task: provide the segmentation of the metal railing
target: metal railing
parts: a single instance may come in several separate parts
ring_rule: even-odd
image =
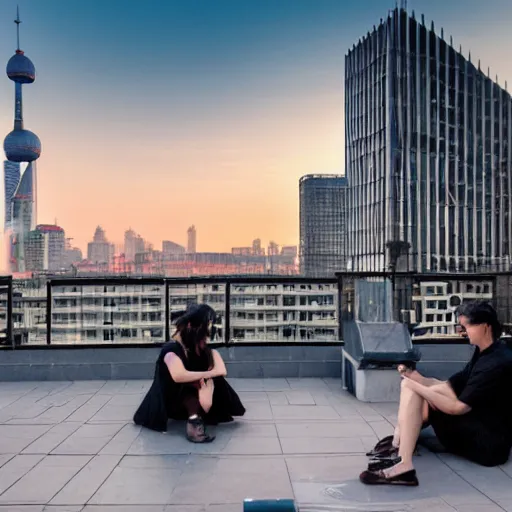
[[[192,303],[208,303],[217,313],[217,334],[213,343],[272,343],[277,342],[340,343],[337,278],[308,279],[297,277],[213,277],[181,279],[177,278],[57,278],[42,282],[13,282],[10,293],[15,313],[14,327],[7,335],[12,347],[43,345],[130,345],[166,342],[172,337],[173,320]]]
[[[467,274],[345,273],[329,278],[310,278],[286,276],[180,278],[122,277],[62,278],[14,280],[10,277],[0,277],[0,346],[16,348],[27,346],[104,346],[161,344],[169,340],[173,333],[173,320],[191,303],[208,303],[217,313],[217,333],[212,342],[219,344],[269,344],[276,343],[341,344],[343,339],[343,320],[356,317],[363,321],[397,321],[407,324],[416,343],[463,342],[457,332],[456,308],[463,302],[476,299],[490,300],[497,309],[506,333],[512,329],[512,273]]]

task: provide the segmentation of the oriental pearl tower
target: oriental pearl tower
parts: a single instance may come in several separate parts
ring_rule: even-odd
[[[20,48],[19,28],[21,23],[18,10],[15,22],[17,30],[17,48],[15,53],[8,62],[6,70],[8,78],[15,83],[14,128],[6,137],[4,141],[4,149],[7,161],[5,166],[6,198],[6,225],[10,231],[9,258],[12,272],[22,272],[26,271],[25,260],[26,241],[29,233],[36,226],[36,161],[41,153],[41,143],[38,137],[32,132],[24,128],[22,102],[22,85],[34,83],[35,77],[35,66]],[[10,192],[8,195],[7,184],[8,179],[7,170],[9,166],[18,170],[17,176],[11,180]],[[19,166],[24,163],[28,164],[19,180]]]

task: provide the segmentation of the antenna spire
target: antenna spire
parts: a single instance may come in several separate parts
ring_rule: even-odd
[[[19,6],[17,6],[17,16],[15,20],[14,21],[16,25],[17,29],[17,50],[20,50],[20,37],[19,32],[21,21],[19,15]]]

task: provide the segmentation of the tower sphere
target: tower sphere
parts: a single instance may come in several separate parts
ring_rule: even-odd
[[[29,84],[34,82],[35,78],[35,66],[29,58],[25,56],[23,51],[17,50],[15,54],[10,59],[7,64],[6,71],[8,77],[15,82],[22,84]]]
[[[4,141],[4,150],[8,161],[15,162],[31,162],[38,159],[41,153],[41,143],[38,137],[31,131],[23,129],[18,129],[10,132],[6,137]]]

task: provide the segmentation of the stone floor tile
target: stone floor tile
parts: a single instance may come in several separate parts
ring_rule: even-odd
[[[0,454],[4,454],[19,453],[25,448],[48,431],[52,427],[49,425],[0,425]]]
[[[215,471],[206,471],[200,475],[201,486],[198,486],[198,472],[184,472],[174,490],[169,504],[182,504],[235,503],[240,506],[245,498],[252,498],[259,499],[280,497],[285,498],[292,498],[293,494],[284,460],[272,457],[266,458],[256,457],[252,458],[241,457],[237,458],[220,458]]]
[[[267,391],[266,393],[268,397],[270,405],[289,405],[288,398],[287,400],[286,392],[280,391]]]
[[[273,415],[276,420],[309,420],[313,419],[317,421],[320,420],[333,420],[340,419],[340,417],[333,407],[327,406],[295,406],[293,405],[287,406],[271,405]]]
[[[284,454],[353,454],[364,453],[364,448],[360,438],[327,438],[305,437],[292,437],[288,438],[280,438],[282,449]]]
[[[44,507],[43,512],[81,512],[83,509],[83,505],[63,505],[57,506],[49,505]]]
[[[45,457],[42,455],[17,455],[12,459],[0,468],[0,495],[13,485],[41,461]]]
[[[90,456],[50,456],[46,457],[4,493],[0,497],[0,503],[5,504],[46,504],[58,493],[63,486],[89,462]],[[28,455],[24,457],[32,457]]]
[[[88,420],[88,423],[115,422],[132,422],[135,411],[137,406],[131,405],[113,405],[110,401]],[[132,395],[124,395],[128,397]]]
[[[242,391],[238,393],[242,403],[246,404],[250,403],[251,404],[255,402],[259,402],[268,403],[269,399],[267,393],[264,391]]]
[[[0,468],[13,458],[16,455],[14,454],[0,454]]]
[[[164,505],[170,502],[171,496],[176,486],[178,480],[181,474],[181,470],[177,470],[167,469],[165,472],[160,469],[150,468],[139,468],[117,467],[107,479],[89,502],[89,504],[110,505]]]
[[[63,422],[65,423],[60,423],[54,426],[44,434],[25,448],[22,453],[29,454],[49,454],[58,446],[78,429],[81,425],[80,423],[72,422]]]
[[[279,440],[277,437],[252,437],[249,442],[248,439],[244,437],[234,437],[230,439],[225,447],[222,451],[222,454],[239,455],[273,455],[282,453],[281,446]]]
[[[81,426],[77,431],[70,436],[57,447],[53,450],[52,454],[65,454],[76,455],[80,454],[89,455],[97,455],[102,449],[121,429],[125,425],[121,424],[112,424],[90,425],[86,424]]]
[[[103,407],[111,400],[112,396],[110,395],[100,395],[96,394],[83,405],[67,418],[67,421],[76,422],[80,422],[85,423],[91,418]]]
[[[45,509],[43,505],[0,505],[0,512],[44,512]]]
[[[165,506],[161,505],[97,505],[88,505],[80,512],[165,512]],[[184,512],[189,512],[185,510]]]
[[[285,393],[286,396],[290,405],[317,405],[315,401],[311,395],[308,391],[303,390],[301,391],[289,391]]]
[[[119,463],[121,456],[117,455],[98,455],[89,461],[58,493],[51,501],[51,505],[85,505],[104,482]]]
[[[246,407],[246,412],[242,419],[246,420],[257,420],[268,421],[273,419],[272,409],[269,403],[257,402],[252,403],[250,407]]]
[[[130,447],[141,432],[141,427],[133,424],[127,424],[103,447],[99,453],[102,455],[122,455],[126,454]]]
[[[300,422],[294,423],[284,422],[275,424],[280,438],[287,437],[308,437],[315,438],[350,437],[373,436],[374,432],[370,426],[366,422],[362,421],[352,423],[335,421],[313,422]]]

